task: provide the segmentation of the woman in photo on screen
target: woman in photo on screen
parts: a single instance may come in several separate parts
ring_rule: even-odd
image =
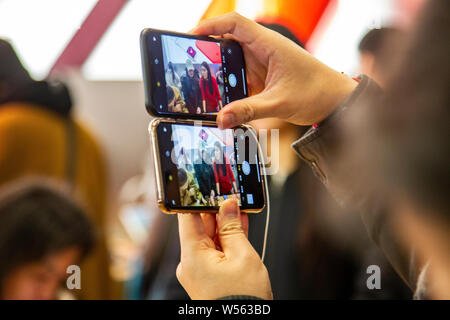
[[[213,168],[216,184],[217,194],[220,195],[237,194],[238,192],[236,183],[229,159],[226,156],[223,150],[223,148],[220,142],[216,141],[214,145]]]
[[[218,112],[223,106],[221,97],[216,79],[211,75],[211,71],[209,66],[206,62],[202,62],[201,67],[200,89],[202,96],[202,104],[204,113],[211,112]]]
[[[168,62],[168,67],[165,74],[166,86],[171,86],[176,88],[180,91],[182,88],[180,78],[177,73],[176,73],[173,65],[172,62]]]

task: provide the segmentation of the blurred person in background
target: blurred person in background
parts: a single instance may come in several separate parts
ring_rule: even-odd
[[[361,73],[366,75],[377,82],[381,87],[385,86],[388,77],[396,63],[397,62],[396,57],[398,54],[399,43],[404,39],[405,33],[399,29],[392,27],[383,27],[385,28],[374,29],[370,30],[361,40],[358,48],[360,55],[360,69]]]
[[[105,162],[98,143],[87,129],[72,117],[72,102],[69,90],[63,83],[55,80],[36,81],[29,76],[9,42],[0,39],[0,185],[31,175],[37,175],[56,179],[67,183],[72,187],[73,193],[85,202],[89,214],[94,224],[103,232],[105,225],[107,187]],[[82,289],[79,297],[86,299],[108,298],[112,283],[109,274],[109,264],[105,240],[101,232],[99,244],[83,265]]]
[[[383,177],[383,182],[375,178],[374,182],[391,191],[392,223],[398,233],[397,238],[407,250],[408,264],[410,268],[406,278],[415,294],[414,298],[450,299],[450,203],[449,198],[450,184],[450,152],[448,138],[450,134],[450,49],[448,41],[450,30],[450,2],[446,1],[431,0],[414,31],[413,36],[408,39],[404,57],[389,82],[384,99],[368,106],[367,111],[351,120],[350,130],[366,132],[357,146],[361,154],[366,153],[368,158],[372,157],[378,160],[369,162],[371,175],[375,177]]]
[[[376,81],[381,87],[385,87],[391,73],[391,71],[398,62],[399,48],[405,39],[405,32],[393,27],[384,27],[377,29],[371,29],[362,39],[358,47],[360,54],[360,69],[363,74]],[[355,298],[362,299],[380,298],[381,299],[409,299],[411,295],[408,287],[395,272],[380,249],[373,245],[364,250],[361,254],[363,261],[359,276],[356,285],[356,289]],[[381,290],[368,290],[365,281],[367,277],[366,267],[372,265],[378,265],[382,271],[383,285]]]
[[[67,268],[72,265],[78,265],[94,246],[94,229],[84,210],[71,196],[66,185],[62,185],[45,179],[34,178],[22,180],[6,184],[0,189],[0,299],[16,300],[21,299],[32,300],[74,298],[72,294],[63,294],[63,288],[68,289],[65,283],[71,274],[67,272]]]
[[[359,83],[333,70],[274,34],[235,14],[231,14],[206,21],[193,31],[198,34],[218,35],[232,32],[246,49],[251,42],[252,51],[257,57],[255,64],[265,62],[269,72],[262,77],[270,83],[253,83],[260,92],[249,98],[232,103],[219,113],[217,120],[219,127],[228,128],[253,119],[276,116],[299,125],[314,125],[293,147],[310,166],[342,206],[353,208],[359,211],[373,240],[378,244],[395,269],[415,293],[416,298],[448,299],[450,295],[449,281],[450,269],[448,244],[450,235],[448,192],[448,135],[450,70],[448,66],[450,53],[446,35],[450,32],[450,1],[430,1],[403,50],[402,58],[390,77],[384,94],[371,78],[363,77]],[[221,206],[217,219],[217,231],[211,232],[212,220],[203,222],[198,215],[179,215],[181,261],[177,269],[177,277],[192,298],[217,298],[236,295],[272,298],[271,286],[266,269],[245,238],[245,223],[234,201],[230,200]],[[197,250],[198,240],[212,249],[202,254]],[[267,47],[268,42],[278,49],[274,52],[257,50]],[[223,250],[218,251],[213,245],[217,235]],[[201,279],[214,279],[208,283]],[[278,107],[282,101],[283,108]]]

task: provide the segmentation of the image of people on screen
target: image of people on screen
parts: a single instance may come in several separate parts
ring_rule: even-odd
[[[219,129],[210,127],[196,127],[180,125],[172,125],[172,131],[173,148],[172,156],[177,165],[178,173],[178,179],[181,205],[185,207],[194,206],[204,206],[213,207],[218,206],[227,199],[232,198],[237,199],[240,204],[240,196],[237,179],[237,167],[234,158],[234,139],[232,130],[219,131]]]
[[[168,95],[168,112],[186,112],[191,114],[210,113],[217,113],[223,107],[224,85],[220,47],[220,43],[212,41],[206,41],[175,36],[163,35],[162,40],[166,88],[176,89],[180,93],[180,97],[184,103],[185,109],[182,111],[174,106],[169,106],[171,100]]]

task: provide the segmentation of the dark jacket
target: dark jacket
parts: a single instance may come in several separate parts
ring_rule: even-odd
[[[346,145],[345,133],[342,124],[345,118],[349,117],[355,110],[368,107],[374,104],[367,104],[368,100],[380,99],[382,92],[375,82],[367,77],[363,76],[358,86],[349,98],[329,117],[320,126],[312,128],[299,140],[293,144],[293,148],[303,160],[307,162],[315,173],[341,206],[351,208],[359,212],[371,238],[381,249],[396,271],[414,292],[417,287],[418,272],[419,268],[411,252],[399,244],[393,231],[388,218],[389,210],[389,201],[387,195],[380,190],[371,189],[365,177],[369,177],[364,164],[354,162],[350,159],[345,164],[335,159],[346,150],[350,150],[351,146]]]
[[[199,82],[200,80],[197,72],[195,72],[194,77],[190,78],[186,70],[185,74],[181,76],[182,91],[186,105],[189,111],[189,113],[194,114],[197,112],[196,108],[201,108],[202,104],[200,86]]]
[[[197,178],[200,191],[205,199],[206,199],[210,196],[211,192],[211,190],[215,190],[216,187],[215,182],[215,178],[212,165],[206,163],[202,161],[202,163],[200,164],[194,164],[194,168],[196,177]]]

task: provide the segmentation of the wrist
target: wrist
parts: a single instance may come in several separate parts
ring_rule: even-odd
[[[314,86],[315,90],[312,91],[308,104],[309,115],[305,118],[306,122],[305,125],[312,125],[320,123],[332,114],[352,93],[358,85],[356,81],[346,75],[326,67],[328,69],[326,73],[320,74],[320,78]]]

